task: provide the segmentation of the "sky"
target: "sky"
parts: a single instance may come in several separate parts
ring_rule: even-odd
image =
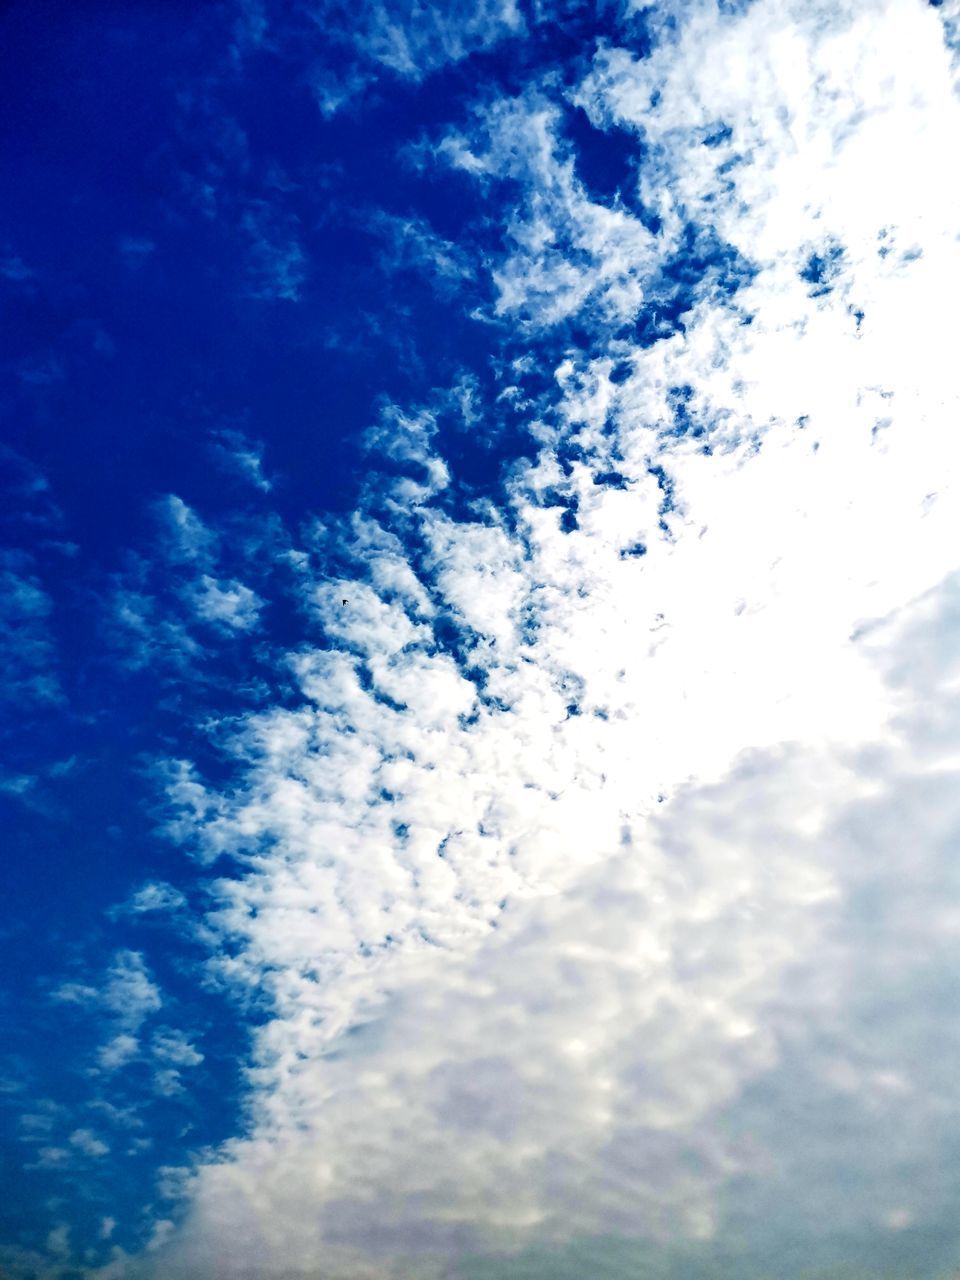
[[[955,311],[960,285],[960,0],[353,0],[9,0],[0,20],[0,1278],[35,1280],[957,1280],[960,1270],[960,421]]]

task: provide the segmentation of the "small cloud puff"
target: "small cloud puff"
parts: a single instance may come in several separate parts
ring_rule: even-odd
[[[101,1070],[108,1073],[112,1073],[131,1062],[139,1053],[139,1042],[136,1036],[126,1033],[119,1033],[99,1047],[96,1060]]]
[[[159,987],[152,981],[142,954],[134,951],[124,950],[118,952],[108,974],[101,998],[104,1005],[114,1016],[125,1030],[136,1031],[147,1017],[161,1008],[163,1001]]]
[[[69,1142],[83,1154],[92,1157],[101,1157],[111,1152],[108,1144],[95,1135],[93,1131],[87,1128],[79,1128],[70,1135]]]
[[[235,580],[219,580],[204,573],[192,587],[191,594],[196,616],[203,621],[238,631],[246,631],[256,626],[263,603],[254,591]]]
[[[112,915],[130,914],[135,915],[157,912],[177,912],[186,905],[186,898],[177,888],[165,882],[150,881],[142,885],[122,906],[113,909]]]

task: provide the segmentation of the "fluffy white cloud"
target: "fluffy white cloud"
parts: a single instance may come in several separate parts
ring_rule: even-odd
[[[956,766],[956,578],[870,635],[875,653],[894,672],[926,666],[927,681],[904,692],[885,744],[817,751],[800,745],[748,753],[716,784],[684,786],[642,833],[625,831],[601,863],[571,879],[566,891],[511,906],[477,947],[448,944],[441,954],[412,950],[365,983],[355,967],[351,1033],[331,1038],[303,988],[264,1038],[258,1126],[196,1175],[188,1226],[158,1275],[433,1275],[468,1274],[470,1257],[503,1255],[502,1274],[515,1274],[509,1254],[529,1242],[559,1250],[598,1236],[619,1237],[637,1250],[681,1247],[718,1275],[739,1275],[742,1255],[756,1266],[799,1233],[861,1277],[874,1240],[926,1223],[934,1252],[957,1189],[943,1178],[958,1117],[948,985],[958,946],[950,835],[960,824]],[[926,1246],[918,1237],[905,1276],[924,1263]],[[549,1253],[531,1274],[556,1274]],[[746,1244],[738,1238],[741,1220],[754,1224]]]
[[[137,1031],[147,1016],[161,1007],[162,1001],[159,989],[151,979],[142,953],[129,950],[121,950],[116,953],[100,987],[76,982],[63,983],[54,993],[54,999],[61,1002],[95,1004],[101,1006],[126,1030]]]
[[[262,603],[251,589],[236,581],[219,581],[208,574],[203,574],[194,586],[192,596],[197,616],[204,621],[220,625],[229,629],[248,630],[256,625],[260,608]]]
[[[154,1033],[152,1048],[154,1056],[163,1061],[170,1062],[180,1066],[194,1066],[203,1061],[203,1056],[190,1042],[183,1032],[168,1028],[163,1028]]]
[[[101,1045],[97,1053],[97,1063],[104,1072],[112,1073],[135,1059],[139,1051],[139,1042],[136,1036],[126,1032],[119,1032]]]
[[[815,1264],[854,1277],[940,1275],[951,1260],[960,1114],[950,983],[959,956],[952,845],[959,823],[957,411],[949,306],[960,285],[960,185],[947,159],[960,132],[960,109],[936,14],[907,0],[828,6],[761,0],[735,14],[695,5],[649,60],[604,48],[574,94],[599,126],[636,130],[648,148],[639,194],[663,222],[656,237],[631,213],[591,203],[558,139],[560,114],[544,86],[486,111],[483,136],[447,138],[446,157],[479,177],[511,177],[522,194],[504,216],[505,254],[492,266],[501,306],[540,327],[579,313],[614,328],[666,288],[670,264],[696,244],[730,245],[754,266],[733,301],[708,261],[687,293],[685,325],[647,347],[616,334],[600,354],[571,356],[556,367],[554,398],[534,428],[540,454],[510,475],[501,508],[454,518],[441,504],[451,482],[430,411],[388,413],[370,438],[393,470],[371,478],[354,520],[315,533],[296,563],[326,644],[288,656],[302,698],[246,717],[230,742],[235,779],[218,790],[185,764],[171,771],[172,830],[209,862],[229,854],[207,921],[217,979],[269,1003],[249,1069],[250,1127],[191,1173],[183,1228],[162,1227],[148,1259],[112,1263],[111,1275],[347,1278],[593,1275],[607,1256],[612,1274],[789,1275]]]

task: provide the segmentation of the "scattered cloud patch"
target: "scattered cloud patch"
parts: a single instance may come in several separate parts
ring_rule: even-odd
[[[14,706],[56,705],[63,700],[55,644],[50,625],[53,601],[35,572],[32,560],[23,553],[5,552],[0,559],[0,698]]]
[[[74,1131],[70,1136],[70,1143],[84,1155],[94,1158],[100,1158],[110,1153],[110,1146],[96,1135],[91,1129],[82,1128]]]
[[[107,975],[101,998],[104,1005],[125,1029],[137,1031],[145,1019],[163,1006],[160,990],[151,978],[142,954],[134,951],[120,951],[117,955],[113,964]]]
[[[101,1070],[108,1073],[115,1072],[137,1058],[140,1048],[139,1042],[136,1036],[125,1032],[121,1032],[102,1044],[97,1051],[96,1060]]]
[[[152,1053],[157,1060],[170,1063],[180,1067],[196,1066],[203,1061],[203,1056],[190,1042],[182,1032],[168,1028],[157,1030],[154,1034],[151,1045]]]
[[[185,906],[187,901],[183,893],[168,883],[155,881],[151,881],[141,885],[123,906],[117,909],[117,914],[124,913],[135,915],[157,912],[177,912]]]
[[[197,673],[217,641],[256,630],[264,601],[248,583],[224,573],[224,541],[220,534],[208,525],[180,498],[172,494],[155,505],[156,533],[153,555],[130,555],[125,571],[115,576],[109,630],[110,638],[133,670],[153,669],[162,674],[184,677]],[[260,540],[256,534],[231,549],[241,571],[261,576],[267,567],[259,556]]]
[[[251,589],[236,581],[219,581],[205,573],[193,586],[192,601],[197,617],[203,621],[230,629],[244,631],[256,626],[262,602]]]
[[[322,24],[330,42],[327,58],[314,74],[314,89],[324,115],[355,107],[363,94],[385,74],[416,83],[447,66],[461,61],[475,52],[491,49],[504,39],[523,37],[527,25],[517,0],[484,0],[479,4],[465,4],[460,0],[447,0],[427,8],[407,0],[389,6],[381,0],[365,0],[358,6],[346,6],[342,0],[325,0],[315,19]],[[336,50],[340,57],[329,57]]]

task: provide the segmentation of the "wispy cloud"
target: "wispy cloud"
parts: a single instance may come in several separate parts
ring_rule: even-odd
[[[226,429],[217,433],[213,447],[213,453],[219,464],[228,472],[242,478],[262,492],[269,492],[272,487],[271,481],[265,472],[263,462],[264,448],[263,443],[249,439],[242,431]]]
[[[197,669],[214,640],[255,630],[263,602],[252,588],[237,578],[222,575],[222,543],[217,531],[207,526],[181,498],[171,495],[155,505],[156,535],[153,556],[130,556],[128,569],[116,577],[108,626],[110,636],[132,667],[187,676]],[[241,545],[241,560],[246,555]]]
[[[114,914],[128,914],[137,915],[158,912],[177,912],[186,905],[186,899],[183,893],[167,882],[149,881],[139,887],[123,905],[115,910]]]
[[[33,558],[22,552],[0,551],[0,699],[15,706],[58,704],[63,698],[54,639],[50,626],[53,601],[36,574]]]
[[[109,1074],[120,1070],[138,1057],[141,1049],[139,1035],[143,1024],[164,1005],[160,989],[153,980],[141,952],[120,949],[115,955],[111,964],[97,984],[79,981],[64,982],[53,991],[53,999],[58,1002],[86,1007],[93,1016],[102,1021],[105,1034],[95,1054],[96,1062],[100,1070]]]
[[[280,218],[275,210],[264,201],[247,209],[241,220],[241,225],[249,243],[247,259],[248,287],[250,296],[265,300],[298,301],[308,273],[307,257],[298,236],[295,221],[290,218]]]
[[[415,217],[401,217],[380,211],[367,220],[366,228],[381,237],[385,246],[381,258],[381,268],[392,275],[406,271],[422,274],[443,294],[453,294],[474,278],[475,269],[468,253],[462,248],[439,236],[424,219]]]
[[[322,110],[329,115],[356,104],[361,95],[385,73],[417,83],[440,69],[463,60],[474,52],[488,50],[505,39],[522,37],[528,28],[520,5],[514,0],[485,0],[478,4],[467,4],[459,0],[445,0],[428,8],[406,0],[388,5],[381,0],[365,0],[358,6],[348,6],[341,0],[325,0],[316,13],[316,20],[322,23],[330,46],[313,76],[316,95]]]

